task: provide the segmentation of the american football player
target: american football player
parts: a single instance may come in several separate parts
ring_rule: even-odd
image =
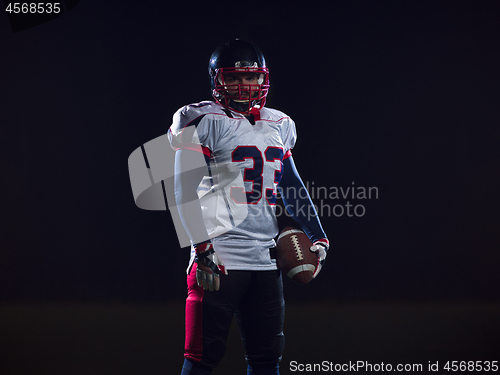
[[[182,222],[191,240],[191,259],[187,271],[188,294],[186,304],[185,358],[182,374],[210,374],[224,356],[227,335],[234,315],[238,324],[248,366],[247,374],[277,374],[284,347],[284,305],[282,277],[270,252],[279,229],[275,213],[278,188],[289,212],[313,243],[311,250],[319,255],[314,277],[319,274],[327,253],[329,242],[317,215],[309,215],[315,210],[295,166],[291,152],[296,142],[296,131],[294,121],[283,112],[265,107],[269,86],[269,71],[262,53],[254,44],[236,39],[220,45],[213,53],[209,62],[209,74],[214,101],[205,101],[184,106],[175,113],[167,135],[171,145],[175,150],[175,199]]]

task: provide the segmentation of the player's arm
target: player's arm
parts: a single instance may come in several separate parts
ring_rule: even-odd
[[[295,221],[302,229],[311,240],[313,244],[310,251],[317,252],[318,256],[318,266],[314,274],[314,278],[318,274],[325,260],[329,246],[329,242],[320,222],[317,212],[293,161],[293,157],[290,156],[283,160],[283,172],[279,187],[282,199],[287,210]]]
[[[204,159],[204,154],[187,149],[178,149],[175,154],[175,165],[174,188],[176,205],[183,225],[193,244],[201,243],[207,241],[209,238],[202,214],[201,208],[198,197],[197,189],[204,176],[208,175],[208,168]]]
[[[218,290],[220,283],[219,275],[221,271],[225,271],[222,263],[215,253],[207,232],[203,217],[200,203],[198,198],[197,189],[203,178],[209,174],[208,166],[206,156],[202,153],[186,149],[178,149],[175,154],[175,166],[174,187],[176,204],[182,223],[192,242],[196,251],[196,256],[195,260],[198,265],[196,276],[198,284],[206,290]]]

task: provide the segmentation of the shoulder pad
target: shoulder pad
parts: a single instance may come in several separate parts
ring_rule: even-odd
[[[265,107],[261,109],[261,119],[264,119],[272,121],[277,121],[284,118],[291,119],[288,115],[281,111],[274,109],[266,107]]]
[[[182,129],[197,119],[207,114],[214,112],[215,108],[213,108],[215,104],[213,101],[202,101],[204,102],[190,104],[183,107],[176,111],[173,117],[172,128],[175,129]]]

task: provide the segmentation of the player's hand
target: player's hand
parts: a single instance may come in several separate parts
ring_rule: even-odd
[[[197,282],[199,287],[203,287],[204,290],[217,291],[220,287],[220,274],[223,273],[227,275],[227,272],[222,261],[215,252],[211,242],[204,242],[206,243],[199,244],[195,246],[196,255],[194,260],[197,264],[196,276]]]
[[[313,277],[314,278],[318,275],[325,261],[329,247],[329,243],[328,239],[325,238],[314,242],[310,249],[311,252],[316,252],[318,257],[318,261]]]

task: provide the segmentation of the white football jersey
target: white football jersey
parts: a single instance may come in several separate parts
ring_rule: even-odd
[[[223,261],[227,269],[252,270],[268,270],[276,268],[275,261],[270,258],[269,248],[275,246],[274,239],[279,231],[275,211],[277,185],[281,179],[283,159],[289,156],[296,140],[296,129],[292,119],[280,111],[264,107],[260,112],[260,116],[253,125],[243,114],[231,111],[212,101],[204,101],[199,103],[184,106],[175,113],[168,134],[171,145],[174,149],[190,149],[202,152],[209,158],[209,169],[210,175],[204,178],[197,190],[207,231],[217,253]]]

